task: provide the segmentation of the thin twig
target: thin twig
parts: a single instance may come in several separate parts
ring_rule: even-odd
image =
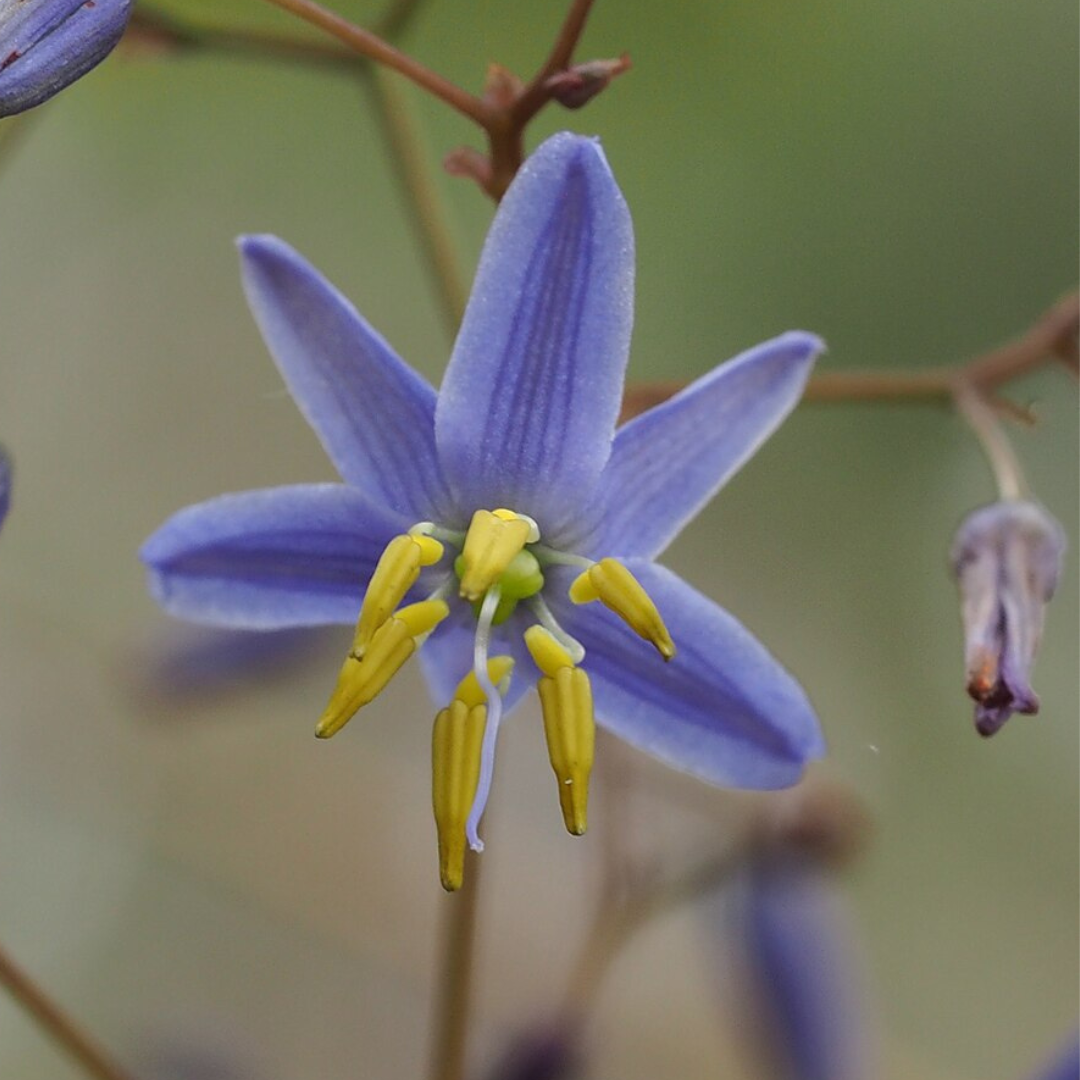
[[[822,402],[914,402],[946,404],[952,400],[960,383],[977,388],[1005,411],[1010,411],[1008,404],[994,400],[991,393],[1007,382],[1026,374],[1056,358],[1071,366],[1080,318],[1080,293],[1064,298],[1043,314],[1033,326],[1016,341],[960,364],[912,372],[831,372],[813,376],[806,389],[803,400]],[[623,413],[625,420],[671,397],[687,384],[680,382],[666,381],[632,385],[627,390]]]
[[[971,385],[959,388],[955,396],[956,408],[976,436],[983,450],[994,476],[1000,500],[1014,500],[1024,497],[1028,489],[1018,458],[1001,428],[992,406],[978,389]]]
[[[432,279],[438,292],[443,318],[451,339],[456,335],[464,310],[468,293],[457,259],[445,212],[425,159],[421,138],[410,113],[403,89],[395,79],[381,68],[374,68],[370,83],[376,107],[376,112],[395,169],[404,189],[411,219]]]
[[[390,44],[378,35],[350,22],[337,14],[310,0],[266,0],[272,4],[289,12],[329,33],[357,52],[400,73],[456,110],[486,128],[491,118],[491,111],[485,103]]]
[[[442,925],[443,951],[440,976],[435,999],[435,1018],[430,1075],[433,1080],[463,1080],[471,1009],[471,995],[474,967],[476,924],[481,881],[481,859],[469,852],[466,857],[464,884],[457,893],[444,899],[445,908]]]
[[[525,87],[511,107],[511,116],[521,130],[550,98],[545,86],[550,77],[568,67],[583,31],[594,0],[574,0],[561,27],[555,42],[545,62]]]
[[[132,14],[126,34],[137,42],[141,38],[181,51],[218,51],[269,59],[284,59],[310,65],[352,71],[366,67],[370,60],[350,49],[316,40],[252,29],[195,26],[155,10],[139,8]]]
[[[43,991],[0,946],[0,983],[8,992],[14,1001],[23,1008],[47,1035],[84,1069],[87,1075],[97,1080],[133,1080],[132,1076],[124,1070]]]
[[[569,1030],[576,1030],[588,1014],[612,961],[635,933],[657,915],[705,894],[716,888],[742,865],[757,835],[750,831],[720,854],[705,860],[673,879],[658,881],[650,886],[642,885],[627,898],[615,905],[605,902],[598,906],[592,925],[570,976],[559,1016],[562,1024]]]

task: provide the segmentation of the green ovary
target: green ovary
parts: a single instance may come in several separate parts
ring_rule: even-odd
[[[538,559],[529,550],[522,550],[515,556],[496,583],[500,591],[500,598],[493,620],[495,626],[507,621],[519,602],[538,594],[544,586],[544,579]],[[462,555],[455,558],[454,569],[460,580],[463,568]],[[473,604],[474,613],[479,617],[482,601]]]

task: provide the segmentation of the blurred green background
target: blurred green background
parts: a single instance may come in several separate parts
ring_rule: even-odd
[[[450,346],[367,98],[350,78],[216,55],[171,58],[124,50],[34,117],[0,176],[0,436],[17,461],[15,498],[0,544],[0,939],[124,1059],[153,1068],[170,1046],[193,1040],[269,1080],[414,1077],[422,1072],[440,894],[428,797],[429,703],[417,677],[394,689],[329,747],[309,737],[344,648],[333,637],[293,676],[215,699],[174,702],[145,678],[168,628],[145,592],[137,546],[174,509],[226,490],[331,478],[332,471],[282,386],[243,304],[231,239],[241,232],[277,232],[317,264],[413,364],[437,382]],[[1016,336],[1077,280],[1077,9],[1065,1],[956,0],[675,3],[599,0],[578,56],[632,55],[634,69],[582,112],[545,111],[531,140],[563,127],[599,134],[634,216],[638,240],[637,316],[631,378],[692,377],[755,341],[796,326],[828,339],[827,369],[917,367],[963,359]],[[949,411],[927,406],[805,405],[668,553],[664,560],[741,617],[802,680],[820,711],[832,752],[821,772],[848,780],[867,800],[879,825],[872,850],[847,879],[880,1019],[886,1078],[1005,1080],[1024,1076],[1075,1023],[1077,938],[1077,435],[1075,387],[1051,368],[1012,388],[1041,418],[1014,438],[1036,493],[1067,527],[1073,544],[1035,677],[1044,712],[979,741],[964,697],[960,632],[945,556],[958,519],[994,494],[977,446]],[[488,825],[476,1061],[557,999],[583,922],[606,820],[599,796],[585,841],[562,836],[534,705],[506,727]],[[650,928],[615,966],[590,1028],[595,1078],[741,1076],[736,1028],[715,996],[699,917],[687,910]],[[565,5],[514,0],[429,0],[403,47],[474,91],[492,60],[528,75],[546,53]],[[23,1080],[77,1077],[9,1003],[0,1000],[0,1076]],[[436,174],[469,273],[492,209],[469,183]],[[432,167],[455,145],[480,145],[468,124],[409,89]],[[285,27],[288,20],[253,0],[171,0],[166,10],[209,22]],[[659,810],[624,825],[647,847],[678,819]],[[341,12],[370,23],[377,6],[341,0]]]

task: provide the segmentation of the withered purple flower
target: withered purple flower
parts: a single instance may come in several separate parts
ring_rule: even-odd
[[[953,543],[951,561],[960,591],[965,640],[967,691],[975,701],[975,722],[978,732],[985,737],[995,734],[1014,712],[1033,714],[1038,712],[1040,702],[1030,683],[1032,667],[1042,634],[1045,607],[1055,592],[1066,542],[1063,527],[1042,507],[1030,501],[1013,500],[994,503],[971,513],[960,526]]]

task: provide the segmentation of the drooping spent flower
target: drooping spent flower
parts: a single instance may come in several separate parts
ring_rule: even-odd
[[[783,419],[797,401],[822,342],[808,333],[790,332],[748,351],[616,431],[632,318],[633,239],[629,214],[597,141],[563,133],[544,142],[522,169],[495,215],[451,361],[438,394],[397,356],[336,290],[285,244],[269,236],[241,241],[244,283],[256,320],[294,397],[345,481],[227,495],[180,511],[142,549],[153,592],[167,609],[180,616],[251,628],[356,622],[355,636],[317,734],[333,735],[418,651],[429,687],[441,707],[433,738],[434,803],[444,887],[460,886],[465,845],[482,848],[477,827],[488,796],[500,719],[537,683],[566,826],[574,834],[584,830],[595,721],[673,766],[718,784],[764,788],[790,785],[823,746],[815,717],[802,689],[736,620],[653,560]]]
[[[1014,712],[1033,714],[1039,711],[1039,700],[1031,686],[1031,671],[1042,634],[1045,607],[1055,591],[1066,543],[1063,528],[1044,508],[1030,501],[1014,500],[995,503],[972,512],[962,523],[954,539],[950,561],[959,586],[964,631],[968,694],[975,700],[975,726],[984,738],[995,734]]]
[[[124,31],[134,0],[0,0],[0,117],[18,113],[42,103],[91,70],[114,48]]]

